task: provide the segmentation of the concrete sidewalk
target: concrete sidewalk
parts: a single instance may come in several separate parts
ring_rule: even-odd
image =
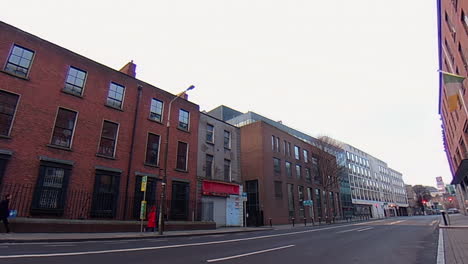
[[[453,215],[449,215],[449,219],[450,225],[443,225],[444,222],[441,216],[440,232],[443,232],[443,238],[445,257],[445,263],[450,264],[468,264],[468,217],[460,214]]]

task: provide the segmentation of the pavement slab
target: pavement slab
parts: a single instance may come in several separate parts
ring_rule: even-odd
[[[464,229],[444,229],[444,240],[445,256],[445,260],[447,264],[468,264],[468,228]]]

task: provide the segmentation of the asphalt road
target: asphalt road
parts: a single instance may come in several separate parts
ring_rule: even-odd
[[[239,263],[245,264],[308,263],[383,263],[415,264],[420,263],[436,263],[438,237],[437,224],[438,216],[419,216],[417,217],[404,217],[354,224],[329,225],[317,227],[282,227],[277,230],[193,237],[130,240],[52,243],[0,244],[0,263],[52,263],[80,264],[107,263],[117,264],[124,263],[169,263],[173,264],[210,263],[230,264]]]

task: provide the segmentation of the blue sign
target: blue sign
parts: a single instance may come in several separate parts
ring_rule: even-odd
[[[313,204],[313,200],[304,200],[303,203],[304,206],[312,206]]]
[[[8,218],[15,218],[17,215],[17,210],[11,210],[10,209]]]
[[[247,197],[247,193],[245,192],[243,192],[242,195],[242,197]]]

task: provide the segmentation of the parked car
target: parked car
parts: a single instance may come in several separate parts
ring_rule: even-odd
[[[452,214],[459,213],[459,210],[456,208],[450,208],[447,210],[448,214]]]

